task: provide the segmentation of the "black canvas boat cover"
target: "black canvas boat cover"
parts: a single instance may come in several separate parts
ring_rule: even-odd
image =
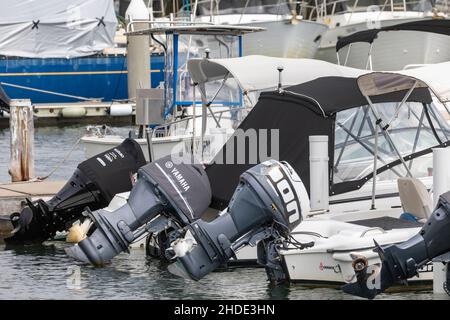
[[[338,51],[342,48],[352,43],[360,42],[364,42],[371,43],[377,38],[379,32],[388,31],[418,31],[427,32],[446,35],[450,36],[450,20],[444,19],[432,19],[428,20],[422,20],[404,23],[391,26],[388,26],[377,29],[371,29],[358,32],[352,34],[348,36],[339,38],[336,44],[336,51]]]
[[[132,175],[136,173],[140,167],[146,164],[143,152],[139,144],[135,140],[127,138],[118,146],[108,150],[96,156],[86,160],[78,165],[78,169],[85,173],[87,177],[97,185],[97,189],[102,191],[104,199],[109,203],[117,193],[123,192],[131,190],[132,184]]]
[[[241,174],[256,164],[250,160],[254,157],[249,153],[255,150],[255,145],[250,146],[249,141],[245,141],[245,161],[240,164],[237,158],[237,145],[239,141],[239,132],[247,132],[253,129],[259,132],[263,129],[267,129],[268,137],[266,143],[270,146],[271,129],[278,129],[279,139],[279,160],[288,162],[300,176],[309,193],[309,135],[328,135],[329,141],[330,187],[332,180],[332,168],[334,161],[334,137],[336,112],[368,104],[358,87],[356,78],[331,77],[324,77],[306,83],[287,88],[283,93],[276,92],[265,92],[261,94],[258,102],[241,124],[238,129],[228,141],[212,162],[206,169],[212,190],[212,207],[222,209],[226,207],[238,182]],[[371,100],[375,103],[390,102],[401,102],[407,90],[402,91],[376,96],[371,96]],[[417,88],[411,94],[408,101],[431,103],[431,97],[428,88]],[[268,160],[260,157],[260,149],[261,137],[256,135],[258,141],[256,146],[257,156],[257,163]],[[228,150],[232,150],[234,159],[231,164],[226,162]],[[270,158],[270,148],[268,147],[267,157]],[[352,186],[345,187],[351,190]]]

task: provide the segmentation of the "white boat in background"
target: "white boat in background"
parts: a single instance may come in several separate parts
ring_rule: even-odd
[[[346,37],[354,33],[366,30],[391,26],[403,23],[439,18],[440,19],[447,19],[447,12],[440,6],[433,7],[429,1],[346,1],[341,0],[337,1],[322,1],[310,17],[320,22],[328,24],[330,28],[322,35],[316,58],[330,62],[337,63],[336,50],[336,45],[339,38]],[[372,48],[373,62],[373,70],[400,70],[408,64],[438,63],[448,61],[450,57],[450,46],[446,35],[415,31],[381,32]],[[348,48],[343,48],[340,53],[341,61],[347,60],[346,65],[358,68],[367,68],[366,62],[370,44],[366,43],[353,43],[351,49],[350,55],[346,58]]]
[[[191,7],[182,7],[179,16],[189,14],[192,10],[194,21],[206,22],[218,24],[240,25],[265,28],[267,30],[261,35],[251,34],[247,36],[243,49],[243,55],[262,55],[289,58],[313,58],[318,48],[320,36],[329,28],[322,22],[307,20],[296,11],[296,1],[267,0],[263,1],[257,0],[203,0],[197,1]]]
[[[336,53],[339,64],[348,65],[350,60],[355,62],[358,55],[361,63],[365,64],[366,68],[380,70],[380,65],[388,69],[399,67],[402,69],[438,62],[444,62],[450,60],[450,20],[444,19],[425,19],[357,32],[346,37],[340,38],[336,45]],[[411,35],[411,33],[418,33],[417,39],[409,43],[400,40],[406,35]],[[362,44],[368,45],[367,52],[357,49],[353,53],[353,47]],[[396,45],[397,41],[392,38],[396,38],[400,41],[401,51]],[[381,37],[384,35],[388,35],[388,37]],[[425,36],[426,43],[423,42]],[[385,58],[390,55],[389,59]]]
[[[246,112],[248,101],[243,101],[242,93],[235,81],[227,76],[221,81],[215,81],[200,85],[194,85],[187,68],[189,58],[201,58],[206,55],[212,58],[228,58],[240,56],[242,52],[242,38],[244,34],[261,31],[263,29],[240,26],[222,26],[196,23],[194,24],[170,26],[156,26],[143,31],[139,31],[134,35],[149,34],[163,35],[166,39],[168,44],[165,55],[166,67],[159,94],[161,98],[152,102],[152,106],[161,112],[156,111],[148,138],[142,133],[136,140],[141,146],[147,159],[157,159],[163,156],[181,151],[195,152],[200,144],[207,147],[202,148],[202,157],[205,161],[209,161],[213,155],[208,156],[207,152],[215,152],[210,148],[218,143],[223,144],[226,139],[239,124]],[[88,158],[121,143],[125,138],[114,134],[100,127],[90,127],[87,134],[81,140]],[[227,43],[227,50],[223,47],[222,43]],[[137,103],[143,103],[139,96]],[[203,47],[199,42],[209,45]]]
[[[216,105],[212,108],[218,112],[216,120],[220,120],[220,129],[205,104],[197,103],[194,111],[192,100],[192,87],[177,86],[179,101],[192,101],[184,107],[185,111],[183,119],[175,119],[153,129],[151,140],[154,160],[178,150],[190,150],[194,136],[200,141],[201,129],[204,115],[206,128],[204,140],[206,145],[213,145],[215,149],[220,148],[249,111],[257,103],[260,92],[277,89],[280,79],[279,67],[283,67],[281,74],[283,86],[289,86],[313,80],[325,75],[330,76],[356,76],[367,71],[337,65],[319,60],[278,58],[254,55],[249,56],[219,59],[192,58],[184,66],[180,67],[179,74],[185,77],[191,77],[198,85],[199,96],[206,97],[206,101],[216,101],[215,95],[223,97],[228,96],[240,97],[233,100],[238,103],[237,108],[241,110],[234,120],[229,117],[231,107]],[[88,127],[88,133],[81,140],[87,158],[91,157],[121,143],[125,137],[121,137],[106,129],[95,127]],[[146,138],[137,139],[148,159],[149,150]],[[207,163],[211,159],[212,155],[205,157],[206,152],[201,155]],[[195,113],[197,119],[194,126],[192,119]],[[172,83],[167,90],[172,91]],[[170,84],[170,73],[167,79]]]

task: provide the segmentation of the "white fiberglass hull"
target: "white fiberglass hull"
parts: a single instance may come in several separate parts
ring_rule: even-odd
[[[314,58],[318,48],[320,40],[320,36],[328,28],[326,25],[311,21],[301,20],[293,24],[290,19],[277,21],[263,22],[245,24],[249,26],[262,27],[267,29],[267,31],[246,35],[244,43],[244,55],[262,55],[286,58]]]
[[[305,20],[294,20],[293,24],[291,16],[284,16],[273,14],[230,14],[228,15],[217,15],[213,17],[213,22],[219,24],[242,25],[254,27],[261,27],[266,29],[266,31],[246,34],[243,39],[243,55],[262,55],[286,58],[314,58],[320,42],[320,37],[329,27],[322,23]],[[204,16],[202,17],[197,17],[197,21],[207,22],[211,21],[209,17]]]
[[[392,32],[381,32],[373,42],[372,55],[373,70],[402,70],[406,65],[421,64],[429,64],[443,62],[450,60],[450,39],[448,36],[435,34],[426,32],[406,31],[396,31]],[[322,37],[320,46],[317,51],[316,58],[322,60],[334,63],[338,63],[336,54],[335,45],[338,37],[346,36],[359,31],[367,30],[367,22],[364,21],[331,28],[325,32]],[[351,67],[364,69],[368,68],[367,62],[370,44],[366,43],[352,43],[350,53],[348,56],[346,65]],[[393,17],[385,20],[381,20],[380,26],[388,26],[423,19],[418,17],[414,18],[410,17],[398,18]],[[346,59],[349,46],[348,46],[339,51],[340,64],[344,64]]]
[[[312,285],[342,285],[356,280],[352,265],[353,259],[351,254],[361,255],[367,258],[369,266],[381,263],[378,254],[373,252],[374,240],[383,245],[402,242],[410,238],[418,232],[420,228],[396,229],[387,232],[372,228],[329,220],[304,221],[293,237],[302,242],[314,241],[314,247],[302,250],[295,249],[287,250],[281,252],[290,281]],[[411,279],[409,283],[431,284],[433,274],[431,265],[427,265],[419,271],[419,276]],[[311,231],[324,237],[311,236]]]
[[[109,136],[100,137],[94,136],[86,136],[81,139],[81,142],[83,146],[86,158],[90,158],[105,151],[114,147],[120,144],[125,138],[118,136],[113,135]],[[190,137],[183,138],[179,137],[174,138],[167,138],[162,141],[162,140],[155,141],[153,147],[153,153],[156,160],[164,156],[171,154],[174,147],[185,140],[188,142],[192,140]],[[146,139],[136,139],[142,150],[147,161],[149,160],[149,151]]]

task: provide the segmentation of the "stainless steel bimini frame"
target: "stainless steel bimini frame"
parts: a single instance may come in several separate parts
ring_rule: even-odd
[[[421,131],[426,127],[425,120],[432,131],[434,137],[439,145],[445,145],[435,129],[436,124],[445,141],[449,141],[450,132],[448,127],[442,121],[442,116],[439,116],[434,108],[422,103],[423,108],[420,116],[412,109],[407,101],[413,92],[419,85],[417,78],[407,90],[402,100],[396,107],[392,119],[383,119],[378,111],[369,95],[362,91],[363,95],[367,102],[367,106],[362,106],[352,115],[353,119],[347,118],[345,122],[349,120],[349,127],[346,127],[341,121],[336,121],[337,126],[343,130],[346,134],[341,146],[333,167],[337,168],[342,159],[343,154],[349,142],[350,138],[360,145],[373,156],[373,173],[372,178],[373,182],[372,191],[372,203],[371,208],[375,209],[376,184],[378,167],[378,161],[382,162],[390,170],[399,177],[403,176],[393,166],[389,167],[389,164],[381,157],[380,153],[392,155],[393,152],[396,156],[398,161],[405,169],[407,176],[413,177],[411,170],[414,158],[409,155],[403,157],[389,133],[392,122],[397,118],[402,107],[407,107],[409,114],[413,116],[418,122],[416,132],[413,143],[411,155],[416,153]],[[368,141],[363,141],[361,136],[363,127],[368,127],[372,136],[365,136],[364,139],[369,140],[374,137],[374,145]],[[391,150],[385,150],[378,145],[378,138],[379,134],[383,136]],[[360,112],[364,112],[358,128],[355,127],[357,118],[360,116]],[[450,113],[446,105],[442,102],[445,111],[450,115]],[[372,123],[369,112],[373,115],[374,119]],[[424,83],[420,81],[420,86],[424,88]],[[410,161],[409,166],[406,162],[406,159]],[[353,133],[355,128],[356,129],[357,133]]]

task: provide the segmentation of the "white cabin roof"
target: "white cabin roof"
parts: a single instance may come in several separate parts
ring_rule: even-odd
[[[322,77],[332,76],[358,78],[358,85],[363,95],[372,96],[402,90],[409,90],[416,82],[416,87],[429,87],[441,102],[450,101],[450,79],[447,75],[450,71],[450,62],[425,65],[412,69],[397,71],[374,71],[358,69],[338,65],[319,60],[307,59],[297,59],[279,58],[255,55],[225,59],[191,59],[188,63],[188,69],[192,77],[193,81],[200,84],[223,79],[227,76],[234,79],[244,92],[271,90],[277,87],[279,79],[278,67],[283,67],[281,82],[284,87],[300,84]]]
[[[234,78],[242,90],[246,92],[269,90],[276,88],[279,80],[279,76],[278,67],[283,67],[282,76],[282,83],[283,87],[294,85],[310,81],[325,76],[357,77],[370,71],[341,66],[320,60],[306,59],[297,59],[279,58],[255,55],[225,59],[191,59],[188,63],[188,69],[194,81],[200,84],[216,80],[224,79],[229,72],[229,78]]]

